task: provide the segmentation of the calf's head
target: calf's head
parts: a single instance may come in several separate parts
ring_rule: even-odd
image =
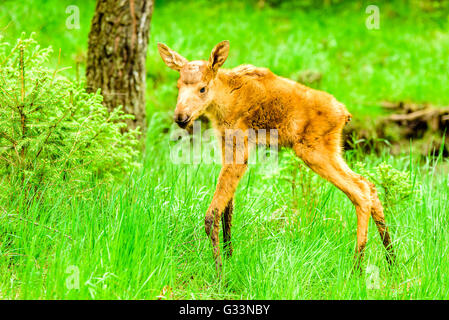
[[[219,68],[223,65],[228,55],[229,49],[229,41],[222,41],[214,47],[208,61],[203,60],[189,61],[173,50],[164,44],[158,42],[158,49],[161,56],[166,65],[180,73],[180,77],[177,84],[179,90],[176,108],[174,114],[174,120],[181,128],[185,128],[205,112],[208,107],[213,103],[217,90],[215,83],[215,79]]]

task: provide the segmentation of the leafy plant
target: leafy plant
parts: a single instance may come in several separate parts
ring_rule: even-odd
[[[64,183],[65,188],[72,187],[76,190],[95,176],[97,181],[104,182],[118,179],[136,167],[136,150],[138,130],[124,131],[126,124],[124,120],[133,117],[123,113],[120,107],[110,112],[102,104],[102,97],[99,91],[95,93],[86,93],[82,83],[75,83],[60,75],[64,68],[49,69],[45,66],[52,52],[51,48],[41,48],[33,38],[25,39],[21,37],[14,46],[0,42],[0,167],[1,185],[5,188],[25,185],[36,188],[41,185],[51,184],[56,185]],[[0,190],[4,194],[8,190]]]
[[[404,172],[396,169],[386,162],[383,162],[372,168],[367,168],[365,163],[357,162],[355,168],[358,172],[372,181],[377,186],[382,188],[379,193],[382,196],[387,207],[391,207],[411,198],[420,191],[414,186],[410,172]]]

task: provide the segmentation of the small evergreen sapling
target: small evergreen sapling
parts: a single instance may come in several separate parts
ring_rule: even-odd
[[[41,48],[34,39],[18,39],[15,46],[0,42],[0,180],[3,187],[22,186],[26,185],[36,187],[45,184],[63,184],[76,190],[94,178],[96,182],[107,182],[120,178],[137,166],[136,161],[139,129],[127,131],[122,130],[126,125],[123,120],[133,117],[123,113],[120,107],[110,112],[101,103],[103,98],[100,93],[90,94],[85,91],[82,83],[75,83],[60,75],[64,69],[57,68],[53,70],[46,67],[52,48]],[[4,194],[8,190],[0,190]]]

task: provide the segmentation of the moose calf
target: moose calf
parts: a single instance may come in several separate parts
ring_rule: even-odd
[[[288,79],[273,74],[270,70],[249,65],[242,65],[230,70],[220,68],[227,58],[229,50],[229,41],[223,41],[215,46],[208,61],[201,60],[189,61],[162,43],[158,44],[159,53],[167,66],[179,72],[180,76],[177,85],[179,90],[174,120],[181,128],[185,128],[202,115],[207,116],[216,130],[222,151],[222,167],[214,196],[205,217],[205,230],[211,240],[217,270],[220,274],[222,264],[219,249],[219,225],[222,218],[224,249],[228,255],[232,255],[231,236],[231,223],[233,211],[233,198],[238,184],[247,169],[248,149],[262,142],[257,139],[249,139],[246,134],[243,144],[237,145],[233,138],[227,139],[228,135],[234,136],[240,132],[263,129],[268,132],[274,128],[277,133],[276,141],[280,147],[289,147],[315,172],[332,183],[347,195],[355,207],[358,221],[357,230],[356,263],[359,268],[367,238],[369,216],[373,217],[387,252],[387,262],[392,263],[394,256],[389,233],[385,223],[383,208],[379,200],[375,186],[365,178],[353,172],[342,158],[341,145],[342,129],[351,117],[345,106],[328,93],[312,89]],[[230,160],[225,155],[225,150],[229,147],[234,152]],[[269,134],[266,143],[271,143]]]

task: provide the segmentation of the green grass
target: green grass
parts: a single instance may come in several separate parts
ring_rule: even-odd
[[[304,194],[297,211],[291,210],[291,192],[289,185],[275,178],[265,180],[270,163],[253,165],[242,180],[237,192],[233,226],[234,256],[224,261],[224,281],[217,280],[209,241],[204,232],[204,216],[213,194],[220,166],[215,164],[177,165],[171,163],[167,144],[163,140],[149,147],[142,172],[133,174],[127,182],[111,191],[99,186],[82,200],[60,190],[47,189],[43,200],[25,201],[25,195],[19,195],[14,202],[1,204],[10,214],[1,213],[0,270],[0,294],[1,298],[76,299],[116,299],[154,299],[161,295],[169,299],[237,299],[443,299],[449,296],[448,278],[449,264],[446,258],[449,248],[447,233],[449,221],[448,177],[447,165],[430,163],[419,166],[406,155],[392,159],[386,154],[380,157],[359,157],[355,152],[347,154],[351,163],[362,160],[370,167],[384,161],[411,174],[420,194],[387,210],[386,218],[392,232],[399,263],[389,272],[381,242],[374,225],[371,221],[364,267],[380,269],[379,289],[371,289],[366,285],[371,273],[360,275],[351,274],[356,234],[356,217],[354,208],[345,195],[328,183],[313,176],[313,194]],[[70,278],[73,266],[79,269],[80,288],[69,290],[66,283]]]
[[[29,201],[25,191],[0,205],[0,298],[45,299],[208,299],[445,299],[449,298],[448,275],[449,180],[448,163],[440,159],[438,165],[431,158],[413,159],[407,154],[392,159],[387,152],[379,156],[350,152],[345,155],[352,166],[357,161],[363,161],[371,168],[384,161],[413,175],[418,194],[387,210],[386,218],[392,232],[399,263],[389,272],[386,265],[382,245],[374,225],[370,222],[369,237],[364,265],[380,271],[379,289],[370,289],[367,284],[370,274],[351,275],[356,233],[356,215],[352,204],[340,191],[322,179],[313,178],[313,193],[304,195],[296,211],[291,208],[291,190],[289,185],[276,179],[265,179],[271,163],[254,165],[246,173],[238,188],[233,224],[234,256],[224,262],[223,281],[217,280],[209,241],[204,233],[204,216],[212,197],[220,167],[214,164],[176,165],[171,162],[166,119],[176,100],[176,72],[167,69],[156,52],[156,42],[162,41],[190,59],[206,59],[212,47],[223,38],[231,40],[231,51],[226,67],[247,63],[270,68],[278,74],[296,79],[301,70],[313,70],[323,74],[322,82],[314,86],[332,93],[358,117],[379,115],[377,103],[382,100],[407,100],[449,104],[449,73],[449,23],[447,16],[437,17],[408,8],[400,2],[381,5],[381,30],[365,29],[365,7],[353,3],[325,9],[293,10],[285,8],[259,10],[238,2],[183,2],[182,15],[178,3],[158,1],[153,18],[148,60],[148,109],[150,125],[142,169],[114,187],[95,186],[81,198],[44,184],[40,191],[43,197]],[[0,27],[6,41],[14,41],[23,32],[34,32],[43,46],[51,45],[57,50],[62,47],[63,65],[74,65],[74,57],[85,52],[90,21],[95,5],[94,1],[76,1],[81,11],[81,30],[65,29],[65,8],[75,1],[59,0],[37,1],[26,0],[19,5],[14,0],[0,3]],[[66,282],[72,279],[74,269],[79,271],[79,289],[69,289]],[[74,69],[66,74],[74,78]]]

